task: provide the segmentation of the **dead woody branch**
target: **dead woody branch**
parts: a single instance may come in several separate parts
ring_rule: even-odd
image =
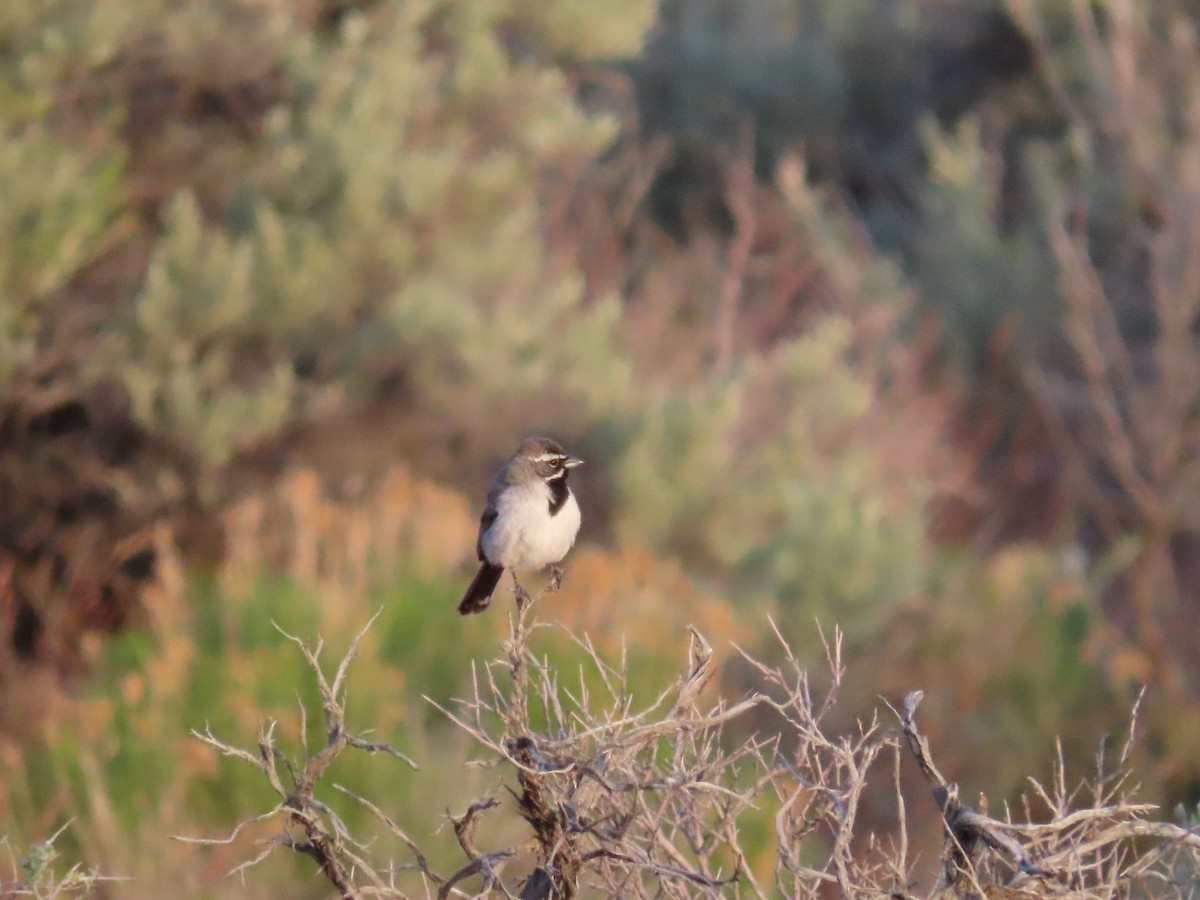
[[[329,680],[320,665],[319,650],[293,638],[315,676],[325,712],[326,745],[294,763],[275,745],[275,722],[264,724],[255,750],[240,749],[204,731],[197,738],[259,770],[279,796],[277,805],[218,839],[187,839],[204,844],[232,843],[254,821],[279,820],[283,829],[259,854],[234,870],[242,873],[282,845],[310,857],[341,896],[567,898],[582,895],[632,897],[1061,897],[1178,896],[1180,885],[1200,871],[1200,836],[1187,828],[1151,820],[1153,807],[1132,802],[1126,791],[1133,733],[1110,771],[1099,756],[1096,774],[1084,787],[1068,792],[1061,763],[1051,789],[1034,782],[1020,821],[969,808],[935,764],[929,742],[915,724],[920,691],[907,695],[892,730],[873,718],[840,735],[830,722],[843,675],[840,634],[825,643],[826,688],[814,691],[806,668],[779,634],[781,664],[769,665],[743,652],[755,682],[752,692],[736,701],[709,695],[717,674],[717,657],[705,637],[692,630],[686,666],[676,681],[649,703],[632,696],[624,669],[603,659],[587,636],[567,635],[584,653],[587,665],[569,685],[548,659],[533,652],[536,601],[512,612],[502,656],[475,671],[469,696],[449,703],[430,700],[500,773],[507,795],[493,791],[447,819],[453,843],[430,856],[379,802],[333,785],[408,849],[409,862],[382,864],[315,792],[333,759],[348,747],[399,754],[388,746],[351,737],[344,722],[347,673],[358,639]],[[911,854],[900,762],[907,749],[931,789],[945,832],[939,877],[923,886]],[[892,792],[897,817],[886,835],[869,834],[862,811],[872,790]],[[441,874],[429,861],[459,858]],[[743,837],[753,828],[760,836],[753,845]]]
[[[307,742],[307,710],[300,704],[300,738],[303,758],[295,762],[276,745],[276,721],[265,721],[259,731],[256,752],[242,749],[218,739],[207,726],[203,732],[193,731],[194,736],[223,755],[246,762],[259,770],[279,797],[279,803],[269,811],[241,823],[225,838],[176,837],[181,841],[209,845],[233,842],[246,825],[272,819],[280,820],[282,828],[259,855],[233,870],[240,873],[267,858],[276,847],[285,847],[311,858],[342,896],[357,895],[356,880],[365,879],[376,892],[388,888],[387,880],[361,856],[367,846],[354,839],[337,813],[315,796],[315,789],[335,759],[349,746],[372,753],[385,751],[417,769],[415,762],[386,743],[368,741],[349,732],[345,722],[346,676],[364,635],[378,616],[377,612],[351,643],[330,681],[320,663],[322,641],[312,646],[280,629],[280,633],[296,644],[316,678],[324,712],[326,741],[323,747],[311,754]]]
[[[915,712],[923,694],[918,691],[907,694],[899,717],[904,738],[942,814],[946,834],[938,890],[949,896],[988,896],[994,886],[1003,885],[1011,897],[1118,897],[1138,893],[1143,896],[1186,896],[1188,880],[1194,893],[1200,868],[1200,835],[1193,829],[1144,819],[1156,809],[1153,805],[1132,803],[1123,794],[1141,697],[1131,714],[1130,735],[1113,771],[1105,771],[1103,744],[1097,756],[1097,770],[1092,782],[1073,793],[1067,791],[1065,770],[1060,755],[1052,791],[1031,779],[1031,788],[1051,814],[1050,821],[1017,823],[993,818],[960,803],[957,785],[947,782],[933,762],[928,742],[915,725]],[[1080,807],[1073,801],[1087,795],[1091,804]]]

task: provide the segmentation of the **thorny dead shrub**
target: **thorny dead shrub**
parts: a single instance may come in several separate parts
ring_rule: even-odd
[[[274,743],[275,722],[264,723],[255,751],[239,749],[206,731],[195,735],[224,754],[260,769],[280,798],[275,807],[241,824],[223,839],[182,838],[204,844],[231,843],[250,822],[278,819],[282,829],[257,856],[234,869],[243,872],[281,846],[308,855],[343,896],[502,896],[530,899],[594,894],[627,897],[747,896],[942,897],[1042,897],[1195,896],[1200,865],[1200,837],[1195,830],[1148,819],[1155,807],[1131,802],[1127,782],[1137,707],[1125,747],[1112,768],[1099,753],[1095,778],[1070,792],[1061,760],[1049,790],[1034,781],[1019,822],[1007,810],[1001,819],[960,804],[957,787],[942,776],[914,719],[921,692],[910,693],[896,715],[899,727],[885,727],[875,716],[851,735],[829,735],[822,723],[835,704],[843,673],[839,633],[826,646],[831,688],[814,697],[806,671],[781,637],[785,663],[774,668],[743,654],[759,679],[759,689],[737,702],[701,698],[717,670],[711,645],[693,629],[686,669],[674,685],[638,709],[622,668],[602,659],[586,636],[571,636],[588,655],[595,678],[567,687],[558,671],[532,651],[528,640],[538,624],[529,604],[513,613],[502,657],[473,672],[471,694],[446,706],[430,700],[512,777],[508,797],[482,796],[457,817],[447,814],[464,861],[454,872],[435,872],[423,851],[378,802],[333,785],[362,805],[410,850],[411,861],[399,864],[377,860],[315,792],[331,762],[348,747],[406,757],[386,744],[365,741],[346,730],[347,672],[362,633],[328,680],[320,663],[320,650],[293,637],[317,679],[324,710],[327,744],[293,762]],[[912,754],[943,816],[945,838],[938,881],[918,890],[909,845],[899,766],[905,748]],[[855,823],[870,777],[895,793],[896,823],[890,835],[861,834]],[[751,822],[773,821],[775,862],[769,875],[748,865],[742,834]],[[488,813],[509,802],[527,827],[524,839],[496,848]],[[774,709],[779,731],[736,741],[723,732],[733,721],[747,727],[751,710]]]

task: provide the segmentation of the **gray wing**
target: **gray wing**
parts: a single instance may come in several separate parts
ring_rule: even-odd
[[[485,508],[481,516],[476,547],[478,561],[484,562],[485,558],[482,549],[482,538],[495,521],[498,515],[497,503],[499,495],[506,486],[506,482],[503,478],[503,472],[500,472],[493,480],[489,486]]]

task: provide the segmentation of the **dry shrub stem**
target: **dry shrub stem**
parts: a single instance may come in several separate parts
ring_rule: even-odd
[[[1100,204],[1082,188],[1050,199],[1046,235],[1056,264],[1069,361],[1026,367],[1027,383],[1060,454],[1066,476],[1111,547],[1127,534],[1137,534],[1139,545],[1121,571],[1131,619],[1125,627],[1145,658],[1144,676],[1172,708],[1189,700],[1191,644],[1174,610],[1185,609],[1190,586],[1185,571],[1174,563],[1174,543],[1197,532],[1199,469],[1197,411],[1200,407],[1200,356],[1196,351],[1196,323],[1200,313],[1200,264],[1195,249],[1200,240],[1200,184],[1194,176],[1200,131],[1194,73],[1200,61],[1190,13],[1183,5],[1121,2],[1100,5],[1074,2],[1061,9],[1029,0],[1008,0],[1009,10],[1031,44],[1041,76],[1096,166],[1083,184],[1118,183],[1141,211],[1121,234],[1123,262],[1104,253],[1094,236],[1106,228]],[[1067,62],[1055,47],[1055,34],[1068,25],[1086,50],[1083,59]],[[1127,319],[1134,310],[1154,325],[1132,327]],[[1128,291],[1131,271],[1145,296]],[[1170,33],[1171,40],[1154,40],[1158,28]],[[1111,99],[1099,105],[1092,100],[1099,94]]]
[[[825,643],[828,688],[815,698],[806,670],[777,630],[783,663],[770,666],[739,649],[759,681],[757,690],[738,702],[703,698],[717,671],[713,649],[693,628],[686,667],[674,684],[638,709],[623,670],[602,659],[587,636],[568,635],[585,652],[591,671],[568,686],[547,660],[530,650],[530,635],[547,624],[533,619],[536,597],[512,611],[502,657],[472,672],[470,695],[449,704],[428,700],[510,775],[511,805],[489,794],[448,819],[464,862],[447,875],[434,870],[425,853],[376,801],[334,785],[405,846],[412,860],[401,865],[373,860],[333,809],[314,795],[331,762],[347,748],[387,752],[416,766],[388,744],[363,741],[346,730],[347,671],[365,630],[355,639],[330,682],[320,664],[321,643],[311,646],[291,636],[314,674],[322,700],[327,737],[324,747],[294,763],[275,746],[275,721],[265,722],[254,751],[223,742],[206,729],[197,739],[260,770],[281,799],[275,807],[239,825],[224,838],[179,838],[202,844],[231,843],[251,823],[278,818],[282,829],[257,856],[233,870],[242,874],[281,845],[310,857],[342,896],[570,898],[582,893],[624,897],[769,896],[917,897],[1179,896],[1200,869],[1200,837],[1189,829],[1148,819],[1155,807],[1131,802],[1125,789],[1138,707],[1134,709],[1128,738],[1111,772],[1100,749],[1095,778],[1068,792],[1060,755],[1053,786],[1032,782],[1022,822],[994,817],[961,804],[957,787],[941,774],[915,718],[922,692],[908,694],[890,729],[873,717],[847,734],[833,735],[827,722],[843,677],[840,634]],[[929,786],[946,829],[938,881],[920,890],[910,856],[906,804],[901,788],[901,757],[906,747]],[[887,836],[866,833],[857,823],[871,772],[895,794],[896,825]],[[774,843],[749,860],[741,831],[751,821],[774,821]],[[526,836],[496,847],[494,821],[505,809],[523,819]]]

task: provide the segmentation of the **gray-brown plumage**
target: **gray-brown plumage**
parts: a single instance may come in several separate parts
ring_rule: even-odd
[[[513,571],[514,582],[518,571],[535,571],[560,562],[573,545],[581,520],[579,507],[568,485],[569,470],[581,464],[581,460],[566,453],[558,443],[547,438],[532,437],[525,440],[493,479],[489,487],[477,539],[477,556],[482,564],[457,608],[461,614],[476,613],[486,609],[504,571]]]

